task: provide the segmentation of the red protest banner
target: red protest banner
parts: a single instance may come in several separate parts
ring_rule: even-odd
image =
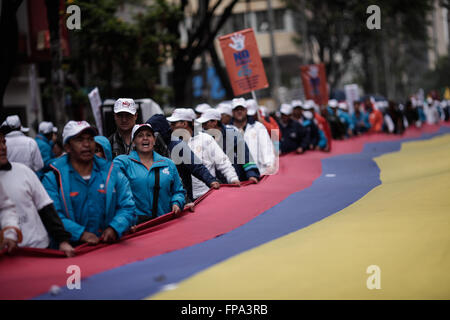
[[[219,40],[230,80],[235,96],[239,96],[248,92],[269,87],[262,61],[259,52],[253,29],[250,28],[220,37]]]
[[[305,93],[306,99],[314,100],[316,104],[321,105],[327,105],[328,101],[328,90],[326,74],[325,70],[325,66],[322,62],[321,64],[305,65],[300,67],[301,71],[301,77]]]

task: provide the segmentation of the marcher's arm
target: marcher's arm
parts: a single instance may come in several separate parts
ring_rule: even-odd
[[[31,169],[36,172],[40,170],[44,167],[44,163],[42,158],[41,153],[38,146],[36,141],[35,140],[31,140],[32,142],[32,146],[31,155],[33,163],[33,168]]]
[[[185,191],[183,187],[182,182],[175,165],[171,162],[169,166],[169,169],[174,178],[173,182],[171,186],[171,204],[170,202],[171,207],[175,204],[181,209],[183,209],[185,204]]]
[[[49,204],[38,211],[41,219],[49,235],[59,244],[62,242],[68,242],[71,238],[71,234],[64,229],[64,226],[53,205],[54,204]]]
[[[79,241],[82,235],[85,230],[85,227],[80,225],[68,217],[66,212],[64,203],[61,199],[56,181],[56,177],[54,172],[48,172],[44,177],[42,183],[48,194],[53,201],[53,205],[55,210],[60,218],[63,224],[65,230],[71,234],[70,241],[75,242]]]
[[[128,230],[131,226],[135,224],[136,220],[135,211],[135,203],[133,199],[131,188],[128,180],[120,171],[116,171],[117,177],[117,181],[115,186],[116,190],[115,195],[117,197],[116,206],[115,211],[116,209],[115,215],[111,222],[110,221],[109,227],[112,227],[117,234],[119,239],[124,232]]]

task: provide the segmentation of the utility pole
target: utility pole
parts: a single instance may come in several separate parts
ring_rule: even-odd
[[[280,75],[279,71],[278,58],[275,47],[274,36],[273,32],[274,26],[274,15],[272,7],[271,0],[267,0],[268,13],[269,27],[270,42],[271,48],[272,59],[271,67],[273,79],[272,95],[275,100],[276,106],[280,105],[279,89],[280,85]]]
[[[305,0],[300,0],[300,6],[301,18],[300,25],[302,41],[301,40],[302,52],[302,64],[304,65],[308,64],[307,57],[307,53],[309,45],[308,43],[307,34],[308,33],[307,28],[306,11],[306,7]]]

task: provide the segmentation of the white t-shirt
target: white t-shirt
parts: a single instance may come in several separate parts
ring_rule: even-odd
[[[30,137],[26,136],[20,131],[14,131],[9,133],[5,136],[6,140],[8,162],[16,162],[23,163],[34,171],[38,171],[42,169],[44,165],[40,151],[36,141]]]
[[[3,229],[7,227],[15,227],[19,229],[18,215],[17,215],[14,204],[9,198],[4,189],[5,189],[2,184],[2,180],[0,180],[0,229]],[[14,229],[7,229],[4,233],[4,237],[17,241],[18,239],[18,235]]]
[[[29,168],[23,164],[19,163],[11,163],[13,169],[9,170],[0,170],[0,178],[5,191],[7,195],[15,205],[17,213],[19,217],[19,224],[23,237],[23,241],[18,245],[22,247],[47,248],[49,244],[49,236],[40,218],[38,211],[53,202],[49,196],[35,173]]]

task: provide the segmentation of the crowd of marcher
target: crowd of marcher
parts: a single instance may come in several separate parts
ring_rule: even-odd
[[[450,120],[450,101],[427,98],[424,102],[412,96],[403,105],[392,101],[376,101],[371,98],[348,105],[345,101],[329,100],[327,106],[320,106],[311,100],[283,103],[277,111],[270,113],[267,107],[261,106],[253,99],[238,98],[220,103],[214,108],[204,103],[192,108],[176,108],[168,118],[161,114],[154,115],[143,124],[137,124],[137,109],[133,99],[119,98],[114,105],[115,132],[109,137],[99,136],[96,128],[85,121],[70,121],[64,126],[60,142],[57,128],[49,121],[40,122],[36,139],[28,137],[17,114],[7,117],[0,127],[0,249],[10,252],[18,247],[50,248],[62,250],[67,256],[74,256],[74,247],[83,243],[94,245],[100,242],[114,242],[136,225],[170,212],[177,214],[184,210],[194,210],[194,202],[212,188],[219,189],[222,184],[240,185],[243,181],[258,183],[262,176],[276,173],[278,155],[292,153],[301,154],[315,150],[326,152],[332,150],[332,141],[375,132],[401,134],[410,126],[421,127],[423,123],[433,124]]]

